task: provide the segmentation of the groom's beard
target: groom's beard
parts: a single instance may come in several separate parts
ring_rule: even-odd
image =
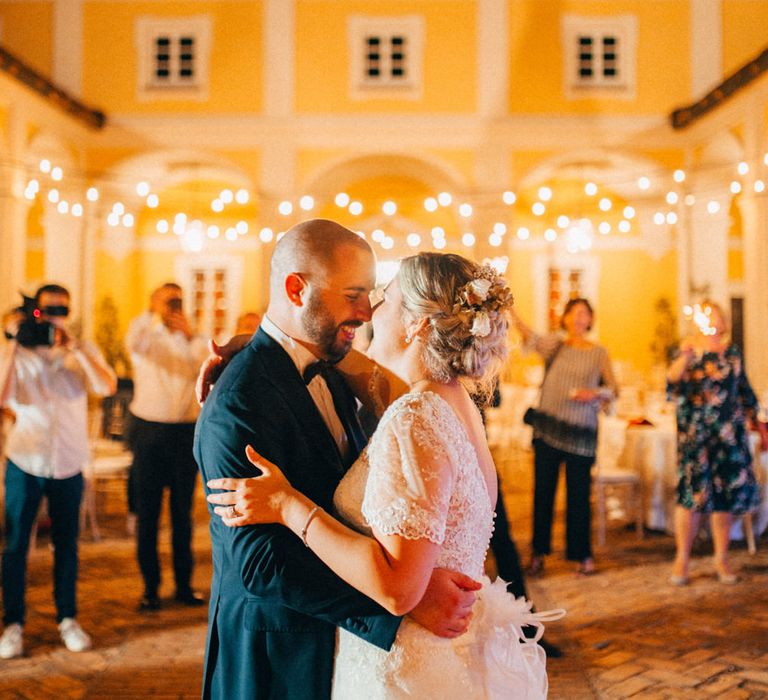
[[[333,363],[340,361],[351,350],[354,337],[354,330],[362,325],[362,321],[350,320],[337,324],[335,320],[327,310],[318,296],[313,294],[308,299],[305,313],[301,319],[303,329],[310,341],[318,346],[325,359]]]

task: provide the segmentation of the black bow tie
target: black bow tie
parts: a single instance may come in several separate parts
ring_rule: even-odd
[[[319,374],[325,377],[326,373],[330,371],[337,372],[333,364],[325,360],[319,360],[306,366],[302,375],[305,383],[307,385],[311,382],[313,378]]]

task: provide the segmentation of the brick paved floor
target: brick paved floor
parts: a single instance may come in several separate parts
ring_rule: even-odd
[[[744,580],[735,586],[723,586],[715,580],[705,541],[697,544],[691,586],[676,589],[666,583],[674,547],[670,537],[651,533],[641,542],[620,522],[610,524],[607,547],[597,551],[598,575],[578,579],[571,564],[562,561],[562,513],[557,513],[554,554],[548,559],[545,577],[527,582],[538,609],[559,606],[569,609],[567,617],[548,626],[547,638],[563,647],[566,656],[548,661],[551,698],[768,698],[768,536],[758,543],[758,554],[751,558],[740,543],[735,546],[732,559]],[[93,543],[88,530],[83,534],[79,594],[81,623],[94,636],[94,650],[78,655],[62,648],[55,626],[51,590],[51,554],[44,532],[30,558],[25,657],[0,663],[0,698],[193,698],[199,696],[207,610],[173,606],[167,528],[162,533],[165,608],[153,614],[135,612],[141,588],[131,537],[126,534],[122,494],[114,489],[97,494],[102,540]],[[515,536],[524,559],[528,556],[532,472],[529,454],[510,451],[496,452]],[[195,545],[198,561],[194,584],[207,592],[211,570],[205,511],[201,496],[196,505]]]

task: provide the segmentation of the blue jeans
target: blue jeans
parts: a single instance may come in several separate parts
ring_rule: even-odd
[[[5,479],[5,512],[6,546],[2,556],[2,577],[4,612],[4,625],[25,622],[25,597],[27,557],[31,531],[43,496],[47,496],[49,513],[51,520],[51,538],[54,549],[54,596],[57,612],[56,621],[60,622],[64,617],[76,617],[76,584],[78,572],[78,545],[80,505],[83,491],[83,478],[81,473],[66,479],[55,479],[33,476],[18,468],[12,461],[7,460]]]

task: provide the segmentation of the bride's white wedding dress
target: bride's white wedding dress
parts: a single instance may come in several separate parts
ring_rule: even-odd
[[[530,604],[507,593],[503,581],[491,583],[484,576],[484,562],[493,527],[493,509],[477,456],[463,426],[447,402],[433,392],[403,395],[386,410],[367,448],[344,477],[335,494],[335,506],[340,516],[356,529],[369,533],[372,526],[387,534],[396,534],[409,539],[426,538],[440,546],[436,566],[458,571],[484,583],[469,631],[454,641],[436,637],[410,618],[405,616],[392,649],[389,654],[340,629],[338,633],[333,688],[333,699],[392,700],[402,698],[417,699],[544,698],[547,692],[544,651],[532,640],[522,641],[521,625],[532,623],[542,626],[530,613]]]

